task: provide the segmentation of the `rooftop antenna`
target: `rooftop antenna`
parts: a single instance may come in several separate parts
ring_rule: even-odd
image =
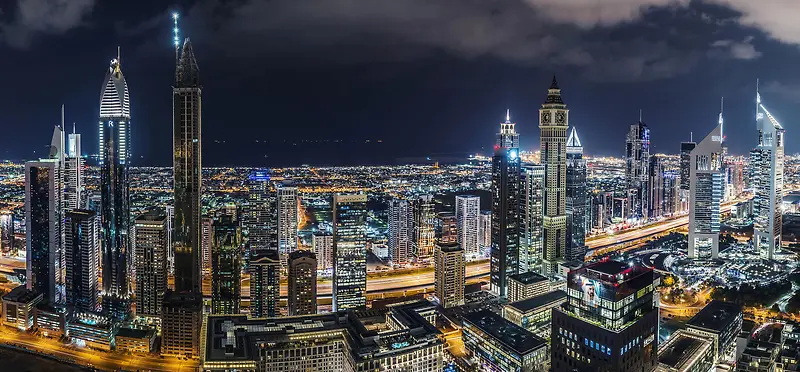
[[[62,104],[61,111],[61,125],[62,131],[65,127],[65,106],[66,105]]]
[[[719,118],[718,120],[720,128],[720,134],[721,140],[724,140],[723,129],[723,119],[724,101],[724,97],[721,97],[721,104]]]
[[[510,109],[507,109],[506,122],[510,122]]]
[[[693,132],[690,132],[690,142],[693,142]]]
[[[639,114],[639,122],[642,122],[642,110],[640,107]]]
[[[179,34],[178,21],[179,15],[177,12],[173,12],[175,13],[172,13],[173,25],[174,23],[173,32],[173,41],[175,49],[176,59],[177,61],[179,57]]]
[[[76,124],[77,123],[73,122],[73,134],[76,134]]]

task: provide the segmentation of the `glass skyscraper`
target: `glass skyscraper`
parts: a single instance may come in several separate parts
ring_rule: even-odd
[[[520,272],[519,257],[521,218],[521,161],[519,155],[519,135],[515,130],[515,124],[510,119],[510,113],[507,112],[506,119],[500,126],[500,131],[497,136],[492,163],[492,181],[491,185],[492,203],[492,242],[490,258],[490,273],[491,291],[505,298],[507,291],[507,278]]]
[[[100,255],[99,230],[100,223],[95,212],[90,210],[76,209],[66,213],[65,226],[65,274],[66,304],[78,312],[85,312],[94,313],[100,310],[100,302],[98,297],[99,289],[98,277],[100,271],[98,265]]]
[[[648,176],[650,153],[650,131],[646,124],[640,119],[638,122],[630,126],[626,139],[626,148],[625,152],[626,168],[626,182],[628,190],[630,210],[630,217],[635,218],[641,218],[645,219],[649,218],[647,205],[648,199]]]
[[[26,261],[26,287],[44,295],[44,300],[54,304],[61,304],[64,300],[63,292],[64,262],[64,255],[62,241],[61,221],[63,217],[62,199],[63,195],[61,170],[58,159],[42,159],[38,161],[30,161],[25,164],[25,185]]]
[[[584,261],[586,250],[585,240],[587,228],[588,195],[587,190],[587,168],[586,161],[583,157],[583,148],[576,131],[573,126],[566,144],[567,163],[566,174],[566,200],[567,228],[566,232],[567,244],[565,256],[565,260],[573,260]]]
[[[690,152],[690,170],[689,229],[688,258],[698,258],[700,248],[711,252],[708,257],[716,259],[718,255],[718,250],[720,226],[720,208],[724,190],[723,147],[723,118],[721,112],[718,125]]]
[[[522,179],[522,210],[521,214],[522,222],[520,245],[520,273],[533,271],[540,272],[542,268],[543,248],[543,239],[542,241],[544,209],[545,167],[541,165],[524,164],[522,167],[521,175]]]
[[[366,308],[366,279],[367,273],[366,260],[367,252],[366,248],[367,236],[367,194],[335,194],[333,198],[333,238],[334,242],[333,299],[333,310],[338,311],[350,309]]]
[[[236,221],[230,216],[224,215],[213,224],[212,253],[212,295],[211,302],[213,314],[238,314],[241,297],[241,232]]]
[[[757,95],[757,113],[758,145],[751,155],[751,161],[753,168],[752,183],[755,196],[753,200],[754,220],[754,235],[753,239],[756,250],[760,252],[762,257],[769,260],[773,259],[774,253],[781,248],[782,218],[782,212],[781,208],[784,192],[784,138],[785,130],[763,105],[759,91]]]

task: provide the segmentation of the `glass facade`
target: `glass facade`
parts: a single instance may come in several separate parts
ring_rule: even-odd
[[[241,253],[242,243],[240,230],[237,224],[228,216],[224,216],[214,223],[212,253],[212,314],[238,314],[241,296]]]
[[[366,266],[367,214],[367,194],[336,194],[333,199],[334,229],[334,262],[333,305],[334,311],[366,307],[366,278],[367,270]]]

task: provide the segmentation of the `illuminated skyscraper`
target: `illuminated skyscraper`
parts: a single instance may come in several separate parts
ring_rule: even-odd
[[[544,261],[543,274],[550,275],[555,274],[559,262],[564,260],[566,252],[566,147],[569,111],[561,96],[561,91],[554,76],[545,102],[540,108],[540,143],[541,161],[545,168],[544,214],[543,221],[543,257]]]
[[[131,220],[129,200],[130,127],[131,113],[128,87],[121,70],[119,54],[111,63],[105,77],[101,94],[99,118],[99,128],[101,215],[103,242],[102,246],[103,252],[102,257],[103,311],[112,318],[123,319],[129,316],[130,310],[128,265],[130,257],[130,226]]]
[[[480,250],[479,234],[480,228],[480,197],[471,195],[457,195],[455,199],[455,212],[458,222],[458,241],[464,253],[470,257],[478,257]]]
[[[507,112],[506,119],[500,126],[500,131],[497,136],[492,163],[492,181],[491,185],[492,203],[492,241],[490,263],[490,271],[491,291],[500,296],[505,297],[507,290],[507,277],[518,273],[520,268],[519,261],[521,218],[521,161],[519,155],[519,135],[515,130],[515,124],[510,119],[510,113]]]
[[[316,285],[317,277],[317,263],[316,256],[313,252],[305,250],[298,250],[289,254],[288,262],[287,266],[288,270],[288,312],[290,316],[316,314],[317,310],[317,289]]]
[[[134,234],[135,246],[136,288],[136,314],[143,317],[160,318],[161,314],[164,296],[167,290],[168,264],[166,258],[169,246],[168,237],[168,216],[163,212],[154,209],[139,215],[134,221],[135,230]]]
[[[438,241],[435,250],[435,293],[441,306],[447,308],[464,304],[465,269],[465,262],[464,251],[460,247],[458,242],[446,242]]]
[[[241,253],[242,243],[240,230],[236,221],[229,216],[223,216],[214,223],[212,245],[212,314],[238,314],[241,297]]]
[[[690,200],[688,257],[695,258],[699,256],[698,251],[701,247],[710,249],[710,257],[714,259],[718,258],[718,247],[720,227],[720,208],[723,194],[724,178],[722,147],[724,139],[723,134],[723,119],[722,112],[720,112],[718,126],[701,142],[692,150],[690,161]]]
[[[73,125],[73,133],[68,135],[64,168],[65,184],[65,201],[67,210],[81,209],[85,208],[85,196],[83,195],[84,181],[83,169],[84,163],[81,153],[81,135],[76,133]]]
[[[250,255],[253,256],[269,250],[278,251],[277,235],[278,231],[277,227],[276,202],[274,191],[271,185],[269,174],[265,171],[255,171],[249,177],[249,184],[248,207],[246,214],[245,225],[248,231],[250,250]]]
[[[573,126],[566,144],[567,161],[566,178],[566,201],[567,227],[566,231],[567,245],[565,255],[565,260],[573,260],[584,261],[586,250],[585,240],[587,228],[588,197],[587,192],[587,168],[586,161],[583,157],[583,148],[574,126]]]
[[[625,153],[626,167],[626,183],[630,198],[630,217],[647,219],[648,205],[647,207],[648,198],[647,194],[648,190],[648,176],[650,153],[650,130],[641,119],[636,123],[631,125],[626,138],[626,149]]]
[[[333,232],[334,248],[333,311],[362,308],[366,308],[366,279],[367,273],[366,260],[367,252],[366,248],[367,234],[367,194],[335,194],[333,198]]]
[[[659,155],[652,155],[650,158],[650,162],[648,172],[648,182],[647,184],[649,189],[647,193],[648,197],[648,216],[651,218],[657,218],[663,216],[665,213],[664,187],[665,183],[665,171],[664,158]]]
[[[679,211],[684,211],[688,210],[689,202],[690,178],[690,164],[691,152],[697,145],[691,138],[690,141],[681,143],[680,156],[680,171],[679,175],[680,179]]]
[[[524,273],[532,271],[538,272],[542,270],[543,248],[543,231],[545,175],[545,165],[527,164],[522,166],[522,208],[521,217],[522,217],[520,261],[520,273]]]
[[[80,312],[96,312],[100,310],[99,289],[99,269],[98,265],[100,252],[99,233],[100,223],[95,212],[89,210],[77,209],[66,213],[65,226],[65,273],[66,305]]]
[[[491,211],[487,210],[482,210],[479,217],[480,221],[479,234],[480,252],[482,256],[491,246]]]
[[[318,270],[325,270],[332,269],[333,265],[333,237],[331,234],[320,232],[316,232],[312,238],[312,247],[317,259]]]
[[[751,155],[751,162],[754,166],[753,182],[754,196],[753,203],[754,217],[754,234],[753,239],[756,250],[760,252],[762,257],[770,260],[774,258],[774,253],[781,248],[782,214],[781,206],[784,193],[784,138],[785,130],[761,102],[760,92],[757,92],[757,99],[756,118],[758,133],[758,145]]]
[[[279,297],[280,275],[281,264],[277,250],[267,250],[250,257],[249,267],[250,273],[250,312],[253,317],[274,317],[279,315],[278,304]]]
[[[412,202],[411,204],[408,200],[395,198],[389,201],[388,218],[388,227],[389,231],[388,244],[390,260],[393,264],[400,265],[404,265],[411,262],[413,258],[414,234]]]
[[[435,210],[435,206],[432,195],[420,195],[414,201],[413,209],[414,217],[414,238],[415,244],[414,253],[418,261],[423,261],[428,259],[432,256],[435,244],[435,221],[436,217]]]
[[[285,262],[289,253],[297,250],[298,228],[298,217],[299,199],[297,187],[292,182],[285,181],[277,184],[277,204],[278,244],[282,262]]]

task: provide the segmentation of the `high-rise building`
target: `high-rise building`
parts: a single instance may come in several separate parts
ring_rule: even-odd
[[[480,197],[471,195],[457,195],[455,199],[455,212],[458,223],[458,242],[466,255],[470,257],[479,257],[480,249],[479,233],[480,229]]]
[[[276,200],[274,196],[274,189],[271,184],[269,174],[265,171],[255,171],[249,177],[249,182],[248,207],[245,220],[245,226],[248,231],[250,254],[251,257],[269,250],[278,250],[277,234],[278,232],[277,225],[277,213]]]
[[[494,149],[494,155],[492,161],[492,181],[491,185],[492,203],[492,242],[490,258],[490,271],[491,291],[502,297],[506,297],[508,276],[517,274],[519,270],[519,259],[521,216],[521,161],[519,155],[519,135],[515,130],[515,124],[510,119],[510,114],[508,111],[505,122],[501,123]]]
[[[723,119],[721,111],[718,125],[691,151],[690,168],[690,203],[688,257],[696,259],[699,255],[698,251],[701,247],[710,250],[710,257],[714,259],[718,257],[721,206],[724,184],[724,178],[722,146],[724,140],[723,133]]]
[[[522,217],[520,261],[520,272],[542,271],[543,247],[543,229],[544,207],[545,175],[545,165],[527,164],[522,166],[522,188],[523,192],[521,217]]]
[[[212,247],[213,225],[213,219],[203,215],[201,222],[201,261],[202,259],[201,268],[205,274],[210,276],[211,272],[211,255]]]
[[[67,210],[83,209],[85,205],[84,186],[84,177],[83,173],[84,161],[81,155],[81,135],[76,133],[73,125],[73,133],[69,134],[66,149],[66,154],[64,167],[65,187],[65,201]]]
[[[404,265],[411,262],[413,258],[414,240],[413,212],[412,205],[408,200],[395,198],[389,201],[388,216],[388,227],[389,231],[388,244],[390,261],[396,265]]]
[[[76,209],[66,213],[65,226],[65,273],[66,305],[79,312],[97,313],[100,309],[99,293],[100,289],[98,281],[99,275],[99,269],[98,265],[100,252],[99,233],[100,223],[94,211],[80,209]]]
[[[13,213],[9,212],[0,212],[0,249],[2,253],[6,254],[14,250],[14,217]]]
[[[648,208],[647,204],[648,200],[648,173],[650,160],[650,131],[646,124],[640,119],[638,122],[630,126],[626,139],[626,149],[625,153],[626,167],[626,184],[630,197],[630,217],[635,218],[646,219],[650,217],[647,214]]]
[[[420,195],[414,201],[413,209],[414,213],[414,235],[416,260],[421,261],[426,260],[432,256],[436,240],[435,235],[435,223],[436,221],[435,206],[432,195]]]
[[[772,260],[776,251],[780,250],[781,244],[782,222],[782,212],[781,207],[784,194],[784,138],[785,130],[781,125],[762,103],[760,93],[757,91],[757,113],[758,145],[755,150],[756,157],[751,159],[751,164],[755,164],[753,178],[754,200],[754,234],[753,239],[756,250],[766,259]]]
[[[312,247],[317,259],[318,270],[325,270],[332,269],[333,265],[333,234],[319,232],[312,235]]]
[[[58,159],[41,159],[37,161],[30,161],[25,164],[25,184],[26,264],[26,287],[44,296],[44,301],[54,304],[64,303],[63,289],[64,269],[63,235],[61,222],[63,217],[62,199],[63,195],[61,167]]]
[[[174,275],[174,254],[172,234],[173,229],[174,217],[174,205],[166,205],[164,208],[167,220],[167,248],[166,252],[167,266],[167,271],[169,275]],[[210,272],[205,269],[204,274]]]
[[[137,316],[160,318],[163,304],[163,299],[167,289],[167,262],[166,258],[169,245],[168,236],[168,216],[160,210],[152,209],[138,216],[134,221],[135,260],[136,274],[136,312]]]
[[[130,124],[131,116],[128,86],[121,69],[119,56],[112,60],[105,77],[101,94],[99,118],[99,135],[101,210],[101,216],[103,244],[102,263],[103,311],[114,319],[126,319],[130,313],[130,285],[128,271],[131,238],[130,231],[131,215],[129,202],[129,169],[131,157],[130,146]]]
[[[284,262],[289,253],[297,250],[298,228],[298,217],[299,199],[297,187],[292,182],[285,181],[277,184],[277,208],[278,244],[282,262]]]
[[[739,196],[744,190],[744,163],[742,157],[725,157],[726,167],[725,166],[726,174],[725,178],[726,186],[726,191],[725,200],[732,200]]]
[[[278,252],[277,250],[266,250],[251,257],[249,265],[250,277],[250,312],[253,317],[273,317],[278,316],[279,312],[278,306],[280,283],[280,273],[281,265]]]
[[[573,260],[584,261],[586,250],[585,240],[587,229],[587,214],[588,204],[587,181],[587,168],[586,161],[583,157],[583,148],[575,128],[573,126],[566,144],[567,167],[566,172],[566,206],[567,222],[566,229],[567,245],[565,255],[565,260]]]
[[[313,252],[305,250],[298,250],[289,254],[288,263],[288,310],[289,316],[317,314],[317,288],[316,284],[317,278],[317,263],[316,256]]]
[[[664,215],[665,203],[664,197],[665,175],[665,161],[662,155],[652,155],[650,158],[650,162],[648,172],[648,184],[649,189],[647,193],[648,199],[648,214],[649,218],[657,218]]]
[[[688,211],[689,207],[690,174],[690,157],[691,152],[697,145],[692,138],[690,141],[681,143],[680,154],[680,168],[679,173],[680,186],[679,195],[679,206],[678,211],[683,212]]]
[[[657,364],[659,314],[655,292],[656,275],[652,270],[639,265],[630,265],[615,261],[602,261],[569,272],[567,280],[567,301],[563,307],[557,307],[552,310],[551,350],[552,370],[557,372],[578,370],[617,371],[651,371]]]
[[[453,212],[445,211],[437,213],[437,231],[436,235],[437,243],[458,243],[458,221],[456,216]]]
[[[366,261],[367,252],[366,248],[367,236],[367,194],[334,194],[333,199],[333,246],[334,250],[333,291],[333,310],[338,311],[366,307],[366,276],[367,272]]]
[[[558,263],[565,259],[566,249],[566,146],[569,111],[561,96],[561,91],[554,76],[545,102],[540,108],[540,144],[541,160],[545,168],[544,214],[543,221],[543,272],[550,276],[557,271]]]
[[[491,245],[491,211],[486,210],[482,210],[479,217],[479,239],[481,257],[486,251],[490,249]]]
[[[242,244],[241,233],[236,221],[227,215],[214,222],[212,252],[212,314],[238,314],[241,297],[241,252]]]
[[[173,242],[174,256],[174,290],[165,296],[162,314],[162,354],[181,355],[197,356],[199,352],[199,329],[202,316],[201,237],[201,191],[202,181],[201,158],[201,117],[202,91],[199,80],[199,71],[190,40],[186,39],[181,49],[176,51],[176,65],[175,82],[173,88],[173,171],[174,205]],[[176,39],[176,49],[180,46]]]
[[[435,293],[441,306],[447,308],[464,304],[465,269],[465,252],[460,246],[458,242],[440,242],[437,243],[435,250]]]
[[[666,216],[670,216],[681,211],[680,180],[679,171],[674,170],[664,171],[663,184],[663,214]]]

